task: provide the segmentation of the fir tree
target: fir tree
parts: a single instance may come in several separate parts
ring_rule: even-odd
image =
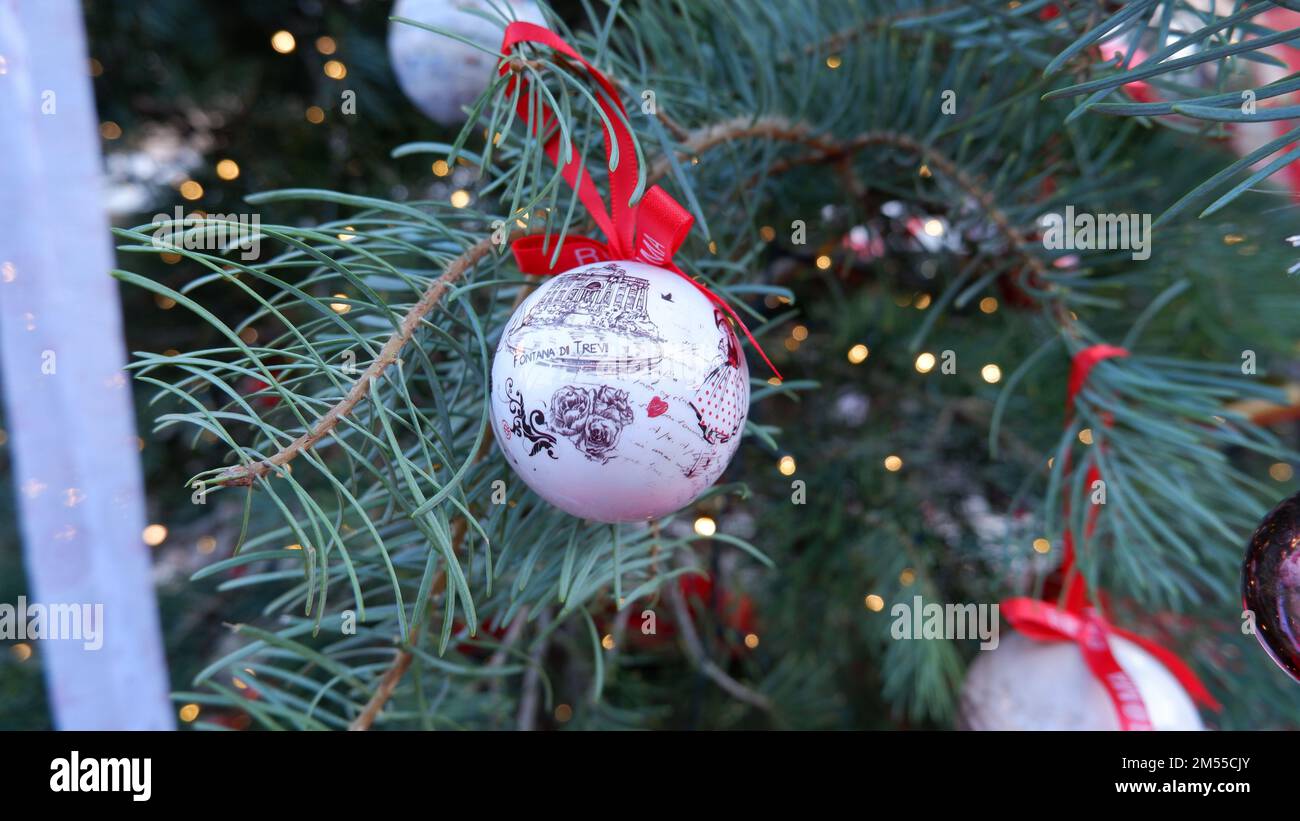
[[[302,187],[249,197],[262,216],[262,257],[174,248],[197,277],[182,289],[130,272],[132,254],[158,254],[149,225],[119,232],[123,281],[175,302],[218,335],[214,345],[169,356],[141,352],[134,373],[157,391],[158,427],[186,426],[213,465],[190,484],[213,498],[237,497],[244,509],[239,551],[195,575],[258,592],[261,616],[235,626],[240,645],[202,670],[182,700],[247,712],[258,726],[291,728],[778,727],[951,726],[972,642],[891,640],[889,608],[898,601],[985,602],[1044,592],[1070,529],[1091,591],[1104,591],[1116,620],[1189,658],[1226,709],[1206,719],[1220,727],[1292,726],[1300,716],[1293,689],[1240,627],[1239,568],[1246,537],[1287,488],[1265,472],[1296,458],[1282,437],[1252,418],[1246,400],[1289,404],[1282,386],[1299,299],[1286,275],[1286,214],[1256,188],[1294,156],[1295,130],[1236,160],[1222,151],[1224,126],[1295,116],[1263,102],[1300,87],[1295,74],[1266,84],[1247,70],[1297,31],[1275,34],[1258,15],[1276,4],[1247,3],[1225,16],[1184,0],[1102,3],[644,2],[548,15],[551,27],[620,86],[647,184],[662,184],[697,220],[676,264],[733,301],[787,379],[753,371],[753,402],[740,456],[724,479],[690,509],[647,525],[606,526],[574,519],[529,494],[493,445],[486,401],[491,353],[512,311],[536,283],[517,271],[507,246],[524,234],[589,235],[595,228],[515,110],[511,78],[526,77],[533,111],[545,101],[605,191],[601,124],[588,74],[545,47],[518,46],[453,143],[409,142],[392,152],[475,170],[468,202],[397,201]],[[1051,247],[1043,215],[1157,215],[1148,249]],[[1100,342],[1131,351],[1096,367],[1067,422],[1064,404],[1070,356]],[[304,202],[329,204],[340,216],[308,227],[274,219]],[[1095,469],[1104,477],[1104,509],[1088,529]]]

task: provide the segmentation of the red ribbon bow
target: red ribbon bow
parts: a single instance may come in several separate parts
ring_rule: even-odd
[[[1141,647],[1163,664],[1196,702],[1215,710],[1220,706],[1189,667],[1171,652],[1148,639],[1110,624],[1104,616],[1088,605],[1086,585],[1082,574],[1075,566],[1075,553],[1072,534],[1067,526],[1064,535],[1064,555],[1061,569],[1066,589],[1063,607],[1021,596],[1003,601],[999,607],[1010,624],[1023,635],[1037,641],[1071,641],[1077,644],[1089,669],[1106,690],[1116,710],[1121,731],[1154,730],[1149,713],[1133,680],[1115,659],[1109,640],[1110,635],[1119,636]],[[1073,414],[1075,401],[1093,368],[1105,359],[1128,356],[1128,350],[1110,345],[1094,345],[1078,352],[1073,358],[1067,396],[1067,425]],[[1090,537],[1095,527],[1099,506],[1094,505],[1088,515],[1084,533]],[[1094,464],[1085,478],[1089,488],[1101,475]],[[1069,519],[1068,497],[1065,503],[1065,518]]]
[[[606,243],[587,237],[566,237],[558,253],[546,247],[548,235],[530,235],[516,240],[511,248],[521,272],[534,275],[552,275],[591,262],[627,259],[646,263],[675,272],[734,320],[777,378],[781,376],[735,310],[724,299],[677,268],[671,260],[692,228],[694,217],[658,185],[651,186],[635,205],[631,201],[639,179],[636,145],[627,123],[627,113],[613,84],[558,35],[544,27],[524,22],[508,24],[500,52],[509,58],[512,46],[526,41],[547,46],[584,66],[599,86],[594,95],[604,116],[604,139],[609,176],[611,210],[607,212],[604,201],[583,164],[570,145],[568,156],[561,157],[562,132],[552,127],[556,117],[546,104],[537,99],[537,111],[530,111],[530,101],[523,92],[526,81],[521,74],[509,79],[507,93],[516,93],[516,112],[539,138],[551,132],[544,144],[545,153],[559,167],[566,182],[577,191],[578,198],[606,237]],[[511,70],[508,60],[499,67],[502,76]]]

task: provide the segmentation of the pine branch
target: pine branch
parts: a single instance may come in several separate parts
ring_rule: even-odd
[[[358,377],[346,395],[334,405],[305,433],[270,457],[255,463],[233,467],[217,477],[213,484],[224,486],[247,486],[271,471],[285,466],[303,451],[311,448],[331,433],[343,418],[353,411],[368,394],[370,384],[398,359],[402,350],[414,335],[424,317],[437,306],[450,287],[458,281],[479,261],[491,253],[497,245],[492,236],[488,236],[473,245],[449,264],[446,271],[431,283],[421,297],[402,318],[399,329],[389,337],[374,360]],[[521,229],[511,233],[510,241],[529,232]]]
[[[1037,276],[1044,278],[1049,271],[1042,258],[1029,250],[1032,243],[999,206],[993,192],[979,183],[974,176],[937,148],[925,144],[908,134],[889,130],[870,131],[841,141],[816,135],[812,125],[777,116],[757,118],[738,117],[692,130],[682,144],[681,153],[686,157],[702,154],[713,148],[733,141],[757,139],[796,143],[811,149],[810,153],[801,157],[776,161],[763,171],[764,176],[775,176],[802,165],[840,161],[866,148],[885,145],[907,151],[952,180],[979,203],[985,214],[1014,251]],[[671,166],[667,158],[659,158],[647,178],[653,183],[670,173]],[[1059,306],[1054,316],[1067,327],[1072,321],[1068,312]],[[1052,282],[1044,282],[1049,293],[1057,287]]]

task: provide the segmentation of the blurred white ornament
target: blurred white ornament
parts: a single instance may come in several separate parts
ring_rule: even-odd
[[[424,114],[440,124],[451,126],[463,123],[466,118],[464,108],[474,102],[490,83],[498,61],[495,55],[502,41],[506,21],[498,19],[502,4],[508,5],[514,19],[545,26],[545,20],[537,4],[531,0],[501,0],[491,3],[486,0],[396,0],[391,15],[418,21],[461,36],[486,48],[486,52],[458,40],[405,23],[391,21],[388,36],[388,53],[402,91]]]
[[[864,423],[868,415],[870,407],[870,400],[865,394],[849,389],[839,394],[834,403],[833,408],[836,419],[847,426],[856,427]]]
[[[970,730],[1120,730],[1116,708],[1103,685],[1088,667],[1078,644],[1070,641],[1037,641],[1013,632],[1003,634],[997,649],[982,651],[969,669],[961,694],[960,724]],[[1135,684],[1155,730],[1204,730],[1195,703],[1171,672],[1145,650],[1122,637],[1108,635],[1113,657]]]
[[[692,502],[720,476],[738,447],[749,403],[749,370],[729,320],[689,281],[667,270],[637,262],[606,262],[585,265],[546,280],[515,312],[503,332],[492,367],[491,408],[494,433],[508,461],[523,480],[543,498],[574,516],[606,522],[643,520],[671,513]]]

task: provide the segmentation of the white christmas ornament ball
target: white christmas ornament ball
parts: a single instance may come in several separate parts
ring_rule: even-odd
[[[426,115],[441,124],[450,126],[465,122],[464,108],[474,102],[491,82],[497,63],[495,55],[449,37],[394,20],[389,26],[388,53],[400,86],[408,98]],[[417,21],[454,33],[496,52],[502,41],[505,21],[497,22],[502,1],[491,3],[486,0],[396,0],[391,15]],[[517,20],[545,25],[545,19],[533,0],[504,0]],[[473,12],[489,15],[486,20]]]
[[[961,694],[961,724],[970,730],[1120,730],[1120,725],[1114,702],[1086,664],[1079,646],[1071,641],[1037,641],[1017,633],[1003,634],[997,649],[982,651],[969,670]],[[1195,703],[1170,671],[1144,649],[1121,637],[1110,635],[1110,647],[1118,664],[1134,682],[1155,730],[1204,730]]]
[[[530,488],[549,502],[575,516],[605,522],[641,521],[671,513],[692,502],[720,476],[738,447],[749,403],[749,369],[730,321],[691,283],[671,271],[638,262],[604,262],[584,265],[548,279],[519,306],[502,333],[492,368],[491,410],[494,433],[509,463]]]

